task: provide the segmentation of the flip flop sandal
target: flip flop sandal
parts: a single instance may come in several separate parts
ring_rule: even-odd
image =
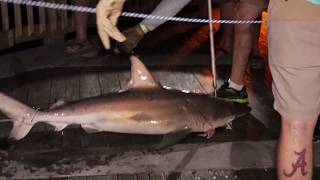
[[[90,43],[88,43],[72,42],[71,44],[67,46],[66,50],[64,50],[65,53],[70,54],[75,54],[80,53],[93,47],[92,46]]]

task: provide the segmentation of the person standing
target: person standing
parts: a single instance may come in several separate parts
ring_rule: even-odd
[[[269,15],[268,17],[269,51],[269,64],[273,80],[272,89],[274,96],[274,108],[281,114],[281,130],[278,145],[277,172],[279,180],[311,180],[313,172],[313,150],[312,139],[315,127],[320,111],[320,10],[320,6],[307,0],[270,0],[268,11]]]

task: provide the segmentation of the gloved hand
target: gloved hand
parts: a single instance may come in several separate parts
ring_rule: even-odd
[[[110,48],[110,37],[120,42],[122,42],[126,39],[124,35],[120,32],[116,26],[118,19],[121,14],[123,6],[125,0],[100,0],[96,8],[97,26],[99,35],[105,48],[108,49]]]

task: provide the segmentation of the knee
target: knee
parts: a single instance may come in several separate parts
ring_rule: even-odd
[[[235,27],[235,33],[239,33],[241,34],[245,33],[250,34],[251,30],[251,25],[249,24],[236,24]]]
[[[282,131],[287,133],[300,134],[312,134],[315,127],[316,121],[315,122],[310,120],[291,120],[283,118],[282,119],[282,124],[281,122],[282,127]]]

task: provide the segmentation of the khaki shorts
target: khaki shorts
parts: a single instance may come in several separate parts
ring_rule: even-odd
[[[274,107],[283,117],[294,119],[313,119],[319,117],[320,107],[320,21],[309,20],[298,20],[275,17],[272,15],[282,15],[278,12],[273,12],[269,14],[268,24],[269,32],[269,64],[273,79],[273,83],[272,88],[274,96]],[[286,11],[286,9],[279,9],[279,11]]]
[[[261,9],[266,9],[268,5],[269,1],[270,0],[238,0],[241,2],[253,4],[257,6],[263,8]]]
[[[316,5],[311,3],[306,0],[270,0],[269,7],[268,6],[269,18],[271,20],[284,20],[289,21],[287,20],[300,21],[306,21],[304,20],[311,21],[315,21],[313,20],[319,21],[320,19],[320,5]]]

